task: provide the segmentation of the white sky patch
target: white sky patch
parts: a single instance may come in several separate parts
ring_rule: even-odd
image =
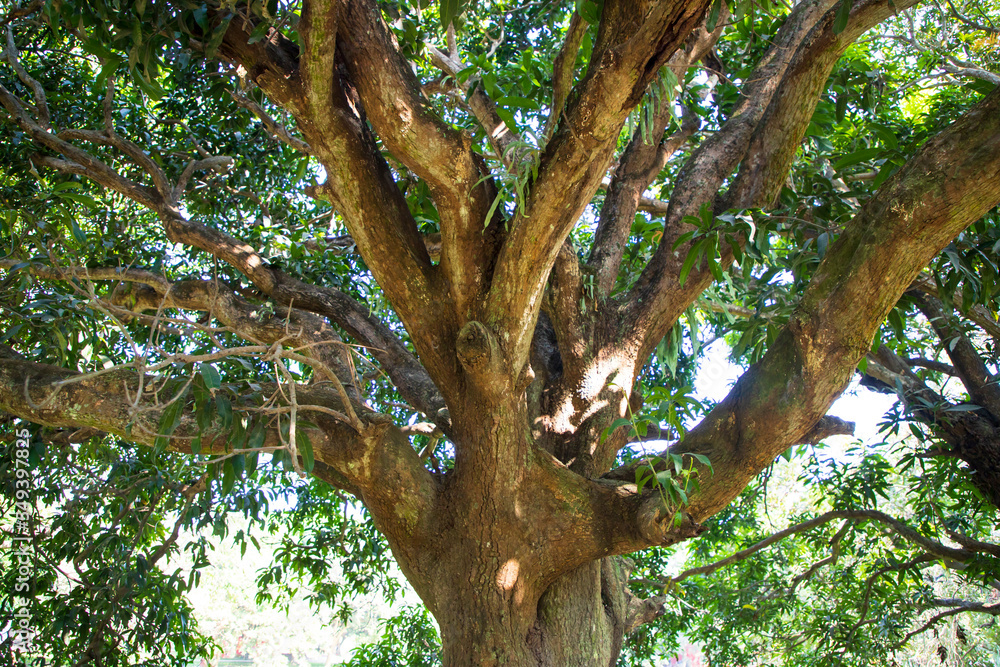
[[[827,413],[856,423],[855,436],[833,436],[826,441],[829,446],[828,452],[838,458],[848,444],[858,441],[868,444],[882,441],[877,427],[897,399],[894,395],[874,392],[860,385],[856,376],[848,388],[832,405]],[[729,392],[744,369],[730,360],[727,347],[721,345],[710,347],[699,369],[695,382],[694,395],[701,400],[721,401]]]

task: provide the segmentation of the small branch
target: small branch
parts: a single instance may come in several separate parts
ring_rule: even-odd
[[[952,302],[957,311],[965,317],[979,326],[996,339],[1000,339],[1000,325],[987,309],[979,304],[974,304],[968,312],[963,309],[962,297],[960,291],[956,291],[952,298]],[[936,282],[929,273],[920,273],[910,287],[932,295],[940,297]]]
[[[933,616],[922,626],[906,634],[903,639],[892,646],[891,650],[896,650],[903,647],[911,638],[929,629],[943,619],[963,613],[982,613],[995,616],[1000,616],[1000,603],[988,605],[982,603],[956,600],[941,600],[936,602],[944,603],[936,606],[953,606],[953,608]]]
[[[524,142],[516,133],[516,128],[509,128],[496,112],[496,104],[481,87],[477,86],[468,99],[469,106],[474,116],[485,131],[491,146],[499,159],[509,170],[519,162],[515,146]],[[477,79],[471,78],[463,83],[458,80],[458,73],[467,67],[464,63],[451,57],[432,45],[427,45],[433,64],[452,78],[455,87],[465,93]]]
[[[849,522],[876,521],[888,527],[901,537],[922,549],[930,556],[948,558],[964,562],[976,555],[974,551],[949,547],[923,536],[902,522],[884,513],[873,510],[834,510],[777,532],[749,547],[708,565],[689,569],[663,583],[666,588],[670,588],[692,576],[710,574],[728,565],[745,560],[760,551],[792,535],[804,532],[838,519],[844,519]]]
[[[20,62],[11,27],[7,25],[5,30],[6,36],[6,46],[2,55],[12,67],[20,80],[32,90],[35,102],[35,113],[40,126],[47,131],[51,131],[50,120],[50,115],[44,90],[40,83],[28,74]]]
[[[0,25],[5,26],[18,19],[24,17],[29,16],[41,8],[44,4],[43,0],[33,0],[23,7],[16,7],[10,10],[0,21]]]
[[[589,24],[574,10],[562,45],[553,63],[553,88],[551,108],[545,125],[544,134],[546,138],[551,137],[562,116],[566,100],[572,85],[576,59]]]
[[[978,22],[959,12],[951,0],[946,0],[947,4],[953,15],[965,24],[973,29],[995,34],[1000,34],[1000,28],[991,25],[989,26]]]
[[[11,115],[16,123],[37,143],[61,154],[64,159],[38,155],[31,156],[32,164],[49,167],[69,173],[83,175],[96,182],[112,189],[155,211],[164,204],[163,193],[169,191],[160,188],[159,178],[153,178],[157,185],[156,191],[124,177],[103,162],[52,133],[27,114],[19,99],[4,86],[0,84],[0,103]],[[137,147],[129,142],[123,142],[124,148]]]
[[[415,435],[421,435],[433,437],[442,437],[443,433],[437,425],[429,422],[419,422],[414,424],[401,426],[400,430],[403,434],[408,436]]]
[[[953,324],[950,312],[946,312],[946,305],[933,295],[915,291],[910,296],[929,322],[945,349],[954,366],[959,378],[969,394],[972,401],[986,409],[995,419],[1000,420],[1000,390],[993,380],[988,368],[976,348],[959,327]]]
[[[40,278],[54,280],[66,280],[74,278],[88,280],[115,280],[145,284],[165,294],[172,284],[166,278],[161,275],[141,269],[130,269],[118,267],[100,267],[96,268],[76,267],[51,267],[35,263],[31,263],[19,269]],[[11,270],[14,266],[25,263],[15,258],[0,259],[0,269]]]
[[[954,367],[946,363],[921,357],[910,357],[905,360],[908,365],[921,367],[930,370],[953,376],[958,375]]]
[[[860,613],[857,621],[848,631],[848,642],[852,639],[854,634],[863,624],[867,622],[867,615],[870,608],[870,600],[873,587],[877,579],[886,574],[909,569],[916,566],[926,564],[937,560],[933,555],[924,554],[914,559],[901,563],[884,567],[878,570],[868,577],[866,581],[864,594]]]
[[[188,182],[191,177],[195,172],[203,170],[212,169],[220,173],[222,173],[232,165],[234,161],[230,156],[214,156],[203,159],[190,161],[183,171],[171,193],[171,198],[172,204],[176,206],[182,198]]]
[[[855,423],[847,421],[831,415],[826,415],[819,420],[810,431],[799,440],[796,444],[816,444],[828,437],[836,435],[853,436],[855,431]]]
[[[852,525],[851,521],[845,521],[840,529],[830,541],[831,549],[831,555],[820,560],[813,564],[804,572],[794,577],[787,591],[790,596],[801,583],[811,578],[823,567],[827,565],[834,565],[838,561],[840,554],[841,543],[848,530]]]
[[[237,104],[253,113],[261,122],[265,128],[269,132],[276,138],[297,151],[308,155],[312,155],[312,150],[307,143],[292,135],[288,129],[276,121],[261,107],[247,96],[230,90],[230,95]]]

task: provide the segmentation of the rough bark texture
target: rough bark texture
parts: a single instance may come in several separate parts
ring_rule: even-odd
[[[110,125],[92,135],[57,135],[12,93],[0,86],[0,102],[30,140],[58,157],[37,157],[36,165],[85,176],[150,208],[159,216],[167,239],[203,250],[240,271],[260,292],[288,309],[289,323],[259,322],[245,299],[219,286],[195,281],[172,284],[147,272],[91,273],[85,278],[126,283],[106,305],[131,318],[160,307],[205,311],[250,342],[289,347],[340,342],[331,322],[374,353],[403,397],[453,441],[457,460],[448,474],[430,473],[393,420],[367,409],[337,348],[318,346],[307,360],[329,370],[326,385],[296,387],[298,404],[316,406],[316,475],[362,499],[388,540],[400,567],[441,625],[446,666],[614,665],[626,633],[657,615],[658,603],[637,601],[627,590],[628,553],[691,538],[787,447],[845,426],[821,420],[865,354],[882,319],[931,258],[959,232],[1000,202],[1000,92],[995,92],[926,146],[866,203],[821,263],[798,311],[765,356],[688,436],[678,452],[706,454],[714,467],[686,508],[668,507],[654,488],[636,489],[634,468],[610,470],[626,439],[625,428],[603,437],[610,423],[628,413],[635,379],[657,343],[712,280],[708,271],[693,271],[682,287],[677,280],[686,250],[672,247],[688,227],[681,219],[702,207],[768,205],[786,175],[832,66],[852,41],[894,11],[890,0],[856,1],[847,30],[833,35],[836,0],[797,3],[725,125],[693,153],[674,186],[660,246],[638,283],[622,296],[611,297],[629,229],[645,188],[697,126],[687,121],[678,134],[647,145],[637,132],[610,181],[589,263],[582,264],[565,239],[607,174],[622,126],[661,66],[692,67],[719,36],[701,27],[709,1],[605,2],[589,66],[574,86],[571,65],[584,25],[575,17],[557,73],[556,113],[523,202],[510,220],[485,219],[497,191],[467,136],[452,128],[428,103],[373,0],[307,0],[299,25],[302,50],[277,32],[250,44],[251,21],[232,21],[219,51],[294,118],[304,146],[329,174],[318,190],[335,203],[359,252],[409,333],[415,354],[365,308],[337,290],[306,285],[271,266],[248,244],[180,214],[184,182],[172,183],[141,149],[115,137]],[[143,393],[145,412],[130,402],[146,379],[133,369],[84,377],[70,370],[1,358],[0,409],[44,425],[95,429],[151,445],[163,406]],[[959,344],[952,355],[954,368],[990,413],[989,424],[962,422],[950,437],[983,483],[999,488],[996,389]],[[382,150],[427,183],[441,217],[440,262],[433,263]],[[146,172],[150,185],[126,177],[71,141],[96,135]],[[197,427],[187,407],[171,445],[182,451]],[[40,279],[68,280],[74,270],[31,266]],[[475,102],[484,126],[497,122],[481,89]],[[928,301],[928,314],[943,333],[948,324]],[[653,130],[663,136],[668,114],[658,115]],[[583,288],[586,273],[596,274],[596,292]],[[917,0],[895,0],[896,11]]]

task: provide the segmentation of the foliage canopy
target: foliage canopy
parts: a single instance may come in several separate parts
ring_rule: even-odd
[[[13,551],[3,552],[4,618],[29,605],[37,656],[65,665],[183,665],[212,651],[184,599],[211,561],[208,532],[250,546],[280,533],[276,562],[259,573],[259,600],[281,606],[297,595],[346,616],[356,595],[397,596],[394,560],[438,623],[418,608],[386,622],[384,639],[348,664],[655,664],[685,637],[701,642],[714,664],[894,664],[930,630],[940,634],[922,647],[955,664],[997,664],[997,630],[972,618],[1000,616],[997,506],[1000,502],[1000,281],[1000,5],[994,0],[907,0],[478,2],[37,0],[4,7],[0,134],[0,399],[4,528],[12,538],[30,534],[34,570],[26,596]],[[832,456],[819,443],[854,426],[825,412],[855,376],[867,387],[897,397],[879,443]],[[746,371],[719,403],[697,397],[692,387],[719,357],[720,340]],[[184,543],[194,567],[185,577],[168,563],[184,530],[204,536]],[[16,627],[0,633],[3,656],[18,656]],[[770,513],[775,488],[801,495]]]

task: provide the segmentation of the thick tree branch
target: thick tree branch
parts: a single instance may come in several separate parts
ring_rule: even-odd
[[[351,0],[340,4],[339,13],[343,28],[338,47],[351,82],[356,88],[367,117],[392,155],[428,184],[441,219],[442,247],[441,267],[447,277],[457,313],[464,314],[472,300],[485,288],[486,269],[492,256],[492,235],[483,235],[487,215],[495,196],[489,183],[483,180],[485,166],[471,150],[471,138],[445,123],[422,94],[419,83],[410,66],[400,54],[375,2],[367,0]],[[489,112],[489,102],[474,95],[471,104],[485,114]]]
[[[700,127],[700,117],[684,107],[681,128],[670,137],[663,137],[658,144],[646,142],[642,127],[637,128],[630,143],[620,158],[612,180],[608,185],[588,263],[596,269],[598,295],[603,298],[609,295],[614,287],[636,210],[650,210],[648,201],[642,194],[671,157]],[[671,56],[667,66],[673,71],[678,81],[684,81],[688,69],[696,64],[708,53],[721,36],[728,14],[728,9],[724,3],[715,30],[709,31],[703,24],[688,40],[684,49]],[[661,102],[661,107],[652,119],[652,127],[647,130],[652,137],[660,137],[674,115],[670,100]],[[669,211],[669,203],[663,202],[651,212],[667,215]]]
[[[241,65],[271,99],[294,115],[303,137],[326,170],[329,181],[318,189],[319,196],[328,196],[341,215],[363,258],[409,331],[428,371],[440,381],[451,380],[456,363],[438,341],[457,330],[447,308],[428,308],[428,304],[447,304],[448,293],[432,277],[433,272],[422,238],[371,130],[355,83],[345,78],[339,55],[350,29],[373,30],[379,38],[361,49],[377,48],[387,39],[377,8],[368,17],[356,2],[345,8],[322,2],[308,7],[302,29],[309,33],[311,61],[301,66],[297,49],[275,30],[267,39],[250,43],[252,22],[230,21],[220,53]],[[372,76],[395,71],[397,54],[390,63],[369,62]],[[325,74],[334,37],[328,32],[336,27],[336,65],[329,74]],[[393,55],[363,51],[357,55],[377,58]],[[309,291],[301,284],[293,284],[286,293]]]
[[[277,279],[266,294],[285,307],[275,320],[255,316],[259,308],[216,281],[187,281],[172,283],[161,275],[140,269],[47,267],[36,263],[22,269],[42,278],[54,280],[78,279],[123,281],[143,285],[147,288],[117,289],[111,299],[111,304],[137,313],[167,307],[209,312],[225,325],[245,339],[271,343],[290,335],[282,316],[290,316],[291,331],[302,337],[298,345],[307,346],[335,371],[349,390],[353,384],[353,374],[349,371],[350,361],[337,334],[311,312],[327,317],[342,327],[372,354],[406,400],[440,426],[448,430],[450,422],[443,398],[423,368],[393,333],[366,308],[338,290],[307,285],[275,271]],[[10,268],[20,262],[13,259],[0,260],[0,268]]]
[[[992,416],[994,423],[1000,424],[1000,390],[975,347],[961,330],[952,325],[942,302],[935,297],[924,293],[912,292],[911,297],[926,317],[942,342],[954,368],[973,401],[987,410]]]
[[[747,159],[747,147],[766,113],[771,100],[788,94],[782,82],[797,53],[814,39],[814,31],[825,21],[832,20],[836,0],[808,0],[798,4],[789,15],[772,44],[748,80],[742,98],[721,129],[702,143],[681,170],[673,190],[661,240],[656,252],[630,294],[631,310],[637,322],[636,335],[643,340],[645,354],[662,338],[691,301],[707,287],[711,280],[710,272],[691,272],[684,286],[679,285],[678,277],[691,244],[674,249],[678,239],[693,227],[682,222],[685,216],[698,216],[704,204],[715,210],[724,183],[736,166]],[[727,264],[732,260],[727,253],[722,260]]]
[[[576,60],[585,35],[589,25],[574,8],[563,43],[553,63],[553,87],[552,100],[543,135],[547,138],[551,136],[561,118],[569,92],[572,88]]]
[[[798,311],[763,358],[738,380],[730,394],[698,425],[690,431],[678,451],[706,454],[716,473],[703,481],[701,491],[692,500],[690,512],[699,521],[726,505],[758,471],[769,465],[775,456],[807,432],[842,391],[884,317],[923,267],[957,234],[1000,202],[1000,89],[991,94],[941,134],[927,142],[909,162],[895,174],[861,210],[821,262],[801,302]],[[885,246],[897,249],[891,256],[881,251]]]
[[[630,3],[606,2],[588,73],[575,89],[568,107],[539,159],[537,178],[532,181],[525,205],[516,212],[507,241],[501,250],[486,306],[485,320],[495,323],[515,369],[525,364],[546,279],[564,239],[603,180],[623,123],[661,67],[697,25],[709,3],[699,2]]]
[[[782,94],[770,101],[764,117],[755,131],[735,181],[727,197],[727,207],[769,207],[783,184],[797,149],[811,120],[817,103],[833,67],[850,44],[869,29],[898,12],[917,4],[918,0],[855,0],[847,26],[838,35],[833,32],[835,13],[828,14],[796,55],[780,84]]]
[[[1000,325],[987,309],[980,304],[973,304],[968,311],[964,310],[961,293],[957,291],[953,294],[952,301],[953,307],[965,317],[980,327],[995,339],[1000,340]],[[928,273],[922,273],[914,280],[913,288],[937,297],[941,298],[938,288],[933,278]]]
[[[320,427],[311,433],[316,460],[326,465],[317,468],[327,482],[360,495],[395,548],[403,548],[426,537],[437,486],[404,436],[391,423],[389,418],[356,406],[365,426],[361,434],[341,421],[316,413]],[[146,446],[154,446],[165,401],[158,400],[156,394],[145,390],[154,380],[125,368],[87,376],[66,369],[19,360],[0,359],[0,410],[43,425],[61,428],[93,428]],[[191,406],[184,410],[170,440],[171,449],[188,452],[194,435],[200,435],[203,453],[227,454],[227,433],[215,427],[208,432],[200,432]],[[298,403],[344,409],[339,394],[327,387],[297,387]],[[283,446],[277,426],[270,429],[264,443],[265,448]],[[174,396],[174,391],[164,389],[160,396]]]

